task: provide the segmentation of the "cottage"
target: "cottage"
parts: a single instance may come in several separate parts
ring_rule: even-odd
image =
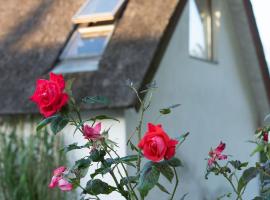
[[[173,110],[173,113],[160,119],[166,131],[174,137],[188,131],[192,134],[177,153],[186,166],[179,170],[181,182],[177,195],[188,193],[187,199],[213,199],[230,189],[214,176],[211,180],[204,180],[207,153],[210,147],[214,146],[222,140],[228,143],[226,153],[234,155],[238,159],[242,158],[254,162],[260,158],[248,156],[253,146],[245,141],[252,139],[255,128],[264,124],[264,117],[269,113],[270,89],[269,73],[250,1],[246,0],[230,0],[224,1],[202,0],[128,0],[105,0],[75,0],[29,0],[24,2],[17,0],[10,0],[0,5],[1,32],[0,39],[0,116],[23,116],[34,115],[39,112],[29,98],[34,90],[36,79],[46,75],[51,71],[64,74],[65,78],[75,78],[74,87],[74,95],[78,100],[85,96],[104,96],[110,99],[109,105],[95,104],[90,107],[82,104],[85,116],[106,113],[119,118],[122,123],[113,123],[111,137],[119,142],[121,156],[127,153],[125,142],[138,122],[137,97],[127,85],[127,80],[132,81],[141,90],[148,83],[155,80],[158,88],[154,94],[151,107],[146,114],[146,121],[154,121],[160,108],[180,103],[180,107]],[[84,140],[79,136],[73,137],[72,130],[66,128],[63,132],[66,142],[79,141]],[[245,198],[250,199],[259,191],[257,179],[250,186]],[[151,192],[149,199],[166,199],[159,193]],[[71,155],[71,159],[82,156],[76,153]],[[104,126],[111,126],[112,122],[107,121]],[[121,197],[110,197],[116,199]]]

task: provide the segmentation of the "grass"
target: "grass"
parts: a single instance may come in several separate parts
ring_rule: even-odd
[[[24,136],[17,134],[15,128],[9,133],[0,132],[0,200],[60,200],[65,199],[64,193],[56,189],[52,190],[48,188],[53,169],[66,162],[59,152],[59,139],[56,137],[51,135],[45,130],[34,135]]]

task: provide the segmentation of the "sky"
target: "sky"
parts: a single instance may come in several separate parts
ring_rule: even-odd
[[[254,12],[256,19],[257,24],[262,42],[264,49],[266,59],[268,63],[269,68],[270,66],[270,0],[251,0],[253,7]]]

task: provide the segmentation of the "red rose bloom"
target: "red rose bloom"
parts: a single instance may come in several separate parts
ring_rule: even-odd
[[[178,142],[177,140],[170,139],[169,137],[164,130],[163,130],[161,125],[156,125],[156,126],[150,123],[148,123],[148,130],[138,145],[139,148],[143,150],[143,153],[146,158],[155,162],[157,162],[163,159],[167,160],[172,158],[175,154],[176,146]]]
[[[62,75],[57,75],[53,73],[50,73],[50,80],[39,79],[36,83],[36,89],[32,97],[30,97],[31,100],[36,103],[39,108],[41,114],[46,118],[51,116],[60,110],[66,104],[68,100],[68,96],[64,91],[65,87],[65,83],[64,79]]]

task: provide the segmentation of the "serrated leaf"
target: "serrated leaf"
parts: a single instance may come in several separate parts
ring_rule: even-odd
[[[104,182],[99,179],[93,179],[95,180],[91,180],[87,182],[86,188],[86,192],[92,195],[106,194],[110,194],[112,192],[116,190],[116,188],[112,186],[111,186]]]
[[[112,170],[111,169],[110,167],[102,167],[97,169],[96,169],[94,173],[90,175],[92,179],[96,176],[100,174],[100,175],[104,175]]]
[[[167,161],[170,166],[174,167],[178,167],[183,166],[181,160],[175,157]]]
[[[79,170],[87,168],[91,165],[91,160],[88,156],[87,158],[83,158],[79,160],[76,161],[74,167],[71,169],[75,169]]]
[[[101,96],[94,96],[92,97],[85,97],[81,100],[85,103],[90,104],[98,103],[101,104],[109,104],[110,102],[108,98]]]
[[[243,172],[243,173],[239,180],[237,191],[240,193],[242,190],[249,182],[250,181],[257,176],[258,172],[259,173],[256,167],[251,167],[247,169]]]
[[[237,170],[242,170],[242,166],[243,168],[246,167],[248,164],[248,162],[241,163],[239,160],[233,160],[228,162]]]
[[[161,191],[165,193],[170,194],[166,188],[162,185],[159,183],[156,184],[156,185]]]
[[[58,115],[55,115],[44,119],[40,122],[39,123],[36,128],[36,130],[37,132],[43,128],[47,125],[51,123],[54,119],[58,117]]]
[[[75,143],[71,144],[67,146],[66,146],[60,150],[66,153],[70,151],[79,149],[86,148],[85,144],[84,146],[78,146],[78,143]]]
[[[106,153],[104,150],[98,150],[96,149],[92,151],[90,156],[91,160],[95,162],[99,162],[103,160],[104,160],[104,155],[105,157]]]
[[[174,173],[169,164],[166,163],[168,162],[162,162],[160,163],[156,163],[156,166],[157,168],[166,179],[170,182],[172,182],[173,176],[174,178]]]
[[[59,114],[56,118],[55,117],[51,123],[51,129],[54,134],[56,134],[62,130],[69,122],[69,120],[68,119],[63,117],[60,115]]]
[[[144,166],[140,174],[139,183],[138,185],[138,189],[142,198],[144,198],[153,187],[158,183],[158,178],[159,180],[160,173],[157,169],[153,163],[154,162],[147,162]]]

